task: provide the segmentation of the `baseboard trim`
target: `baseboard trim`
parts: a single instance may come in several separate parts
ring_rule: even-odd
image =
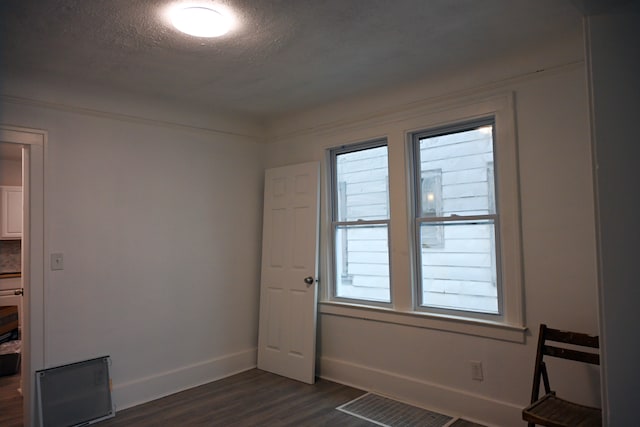
[[[321,378],[387,396],[423,408],[456,417],[460,417],[491,426],[497,426],[518,425],[522,423],[521,418],[522,408],[517,405],[461,390],[401,375],[391,372],[372,368],[337,359],[322,357],[320,361],[319,374]]]
[[[176,393],[252,369],[257,366],[257,348],[231,354],[150,376],[119,384],[114,384],[113,391],[113,398],[117,411],[135,406]]]

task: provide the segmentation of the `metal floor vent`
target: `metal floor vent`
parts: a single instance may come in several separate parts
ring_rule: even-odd
[[[430,411],[380,396],[372,393],[368,393],[343,405],[336,409],[346,413],[371,422],[381,426],[391,427],[412,426],[437,427],[444,427],[454,419],[449,416]]]
[[[36,380],[38,405],[41,425],[45,427],[62,427],[86,425],[115,416],[115,409],[111,396],[110,359],[108,355],[98,358],[52,368],[36,371]]]

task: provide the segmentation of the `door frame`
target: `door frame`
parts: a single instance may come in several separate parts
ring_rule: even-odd
[[[47,141],[47,131],[0,124],[0,142],[18,144],[22,146],[23,219],[23,234],[22,239],[23,267],[22,276],[24,292],[23,305],[22,345],[24,354],[21,371],[23,402],[23,418],[25,426],[36,425],[35,388],[35,371],[45,367],[45,229],[45,165]]]

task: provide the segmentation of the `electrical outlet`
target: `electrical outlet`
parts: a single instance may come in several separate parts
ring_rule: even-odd
[[[471,371],[471,376],[473,380],[479,381],[483,381],[484,377],[483,376],[483,371],[482,362],[480,361],[470,361]]]
[[[51,270],[63,270],[64,268],[64,261],[63,254],[61,253],[52,253],[51,255],[50,266]]]

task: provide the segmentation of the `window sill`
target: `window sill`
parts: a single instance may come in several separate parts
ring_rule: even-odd
[[[429,329],[433,329],[520,343],[525,343],[526,327],[482,320],[446,315],[418,312],[401,312],[390,309],[330,301],[322,301],[319,305],[319,312],[323,314],[395,324]]]

